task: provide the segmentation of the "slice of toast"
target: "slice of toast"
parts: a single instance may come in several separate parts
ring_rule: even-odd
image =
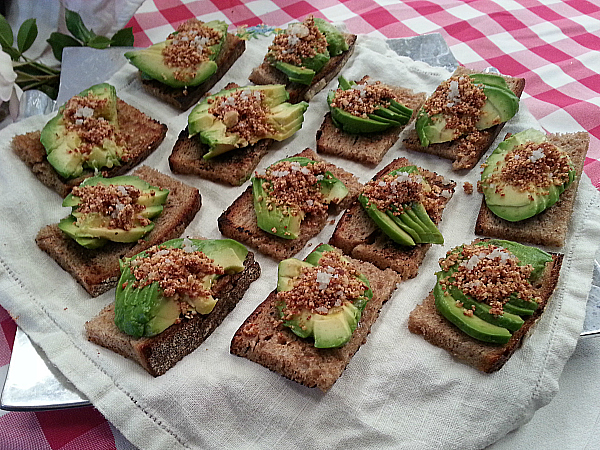
[[[418,244],[413,247],[408,247],[397,244],[385,235],[368,215],[358,201],[347,209],[338,223],[329,243],[341,249],[345,253],[355,258],[367,261],[382,269],[390,268],[399,273],[403,280],[415,277],[427,251],[432,244]],[[419,168],[421,174],[431,185],[439,187],[445,194],[439,196],[438,208],[430,214],[434,223],[438,224],[441,219],[443,210],[454,192],[456,183],[445,179],[433,172]],[[406,158],[398,158],[389,164],[375,175],[374,179],[378,179],[393,170],[411,164]]]
[[[258,228],[253,202],[252,188],[250,185],[218,219],[218,227],[223,235],[257,249],[262,253],[278,260],[282,260],[293,256],[303,248],[309,239],[315,236],[323,229],[328,219],[328,214],[318,215],[308,214],[302,222],[300,236],[296,239],[285,239],[266,232]],[[337,178],[345,184],[349,192],[339,205],[330,205],[330,210],[336,213],[344,209],[357,198],[362,186],[354,175],[329,163],[328,170]],[[306,149],[297,155],[319,161],[324,161],[310,149]]]
[[[201,142],[199,135],[190,137],[187,126],[179,135],[169,158],[169,166],[174,173],[196,175],[212,181],[227,183],[233,186],[239,186],[249,179],[261,159],[268,151],[274,141],[273,139],[262,139],[255,144],[242,148],[232,150],[207,160],[202,158],[209,150],[209,146]],[[236,83],[228,83],[224,89],[231,89],[239,87]]]
[[[40,230],[36,238],[37,245],[54,259],[63,269],[71,274],[84,288],[91,295],[95,297],[105,292],[115,286],[120,275],[119,264],[119,259],[123,257],[130,257],[146,249],[151,246],[180,236],[195,216],[201,205],[201,198],[198,189],[184,184],[147,166],[142,166],[132,173],[154,186],[170,190],[162,213],[154,221],[155,225],[152,231],[145,237],[134,243],[125,243],[109,242],[104,246],[98,249],[86,249],[67,236],[56,224],[48,225]]]
[[[148,157],[163,141],[167,132],[167,126],[151,118],[132,106],[118,99],[117,106],[119,129],[125,140],[128,151],[128,158],[119,166],[102,170],[103,177],[112,177],[124,174]],[[78,186],[84,179],[94,175],[94,170],[85,170],[81,176],[71,179],[66,179],[59,175],[47,160],[46,150],[40,141],[40,130],[22,135],[15,136],[12,141],[12,147],[17,156],[27,164],[38,179],[44,184],[55,191],[62,197],[66,197],[74,186]]]
[[[226,73],[242,54],[245,50],[245,41],[228,32],[221,52],[215,61],[217,65],[217,71],[209,78],[199,85],[185,88],[173,88],[153,79],[147,79],[143,78],[141,82],[145,90],[154,96],[182,111],[186,110],[197,103]]]
[[[452,170],[471,169],[476,165],[481,157],[492,144],[504,125],[504,122],[490,128],[480,131],[479,139],[469,142],[465,136],[449,142],[431,144],[426,147],[421,146],[419,138],[415,129],[412,129],[404,141],[406,148],[416,151],[436,155],[448,159],[453,160]],[[525,78],[505,77],[509,88],[520,98],[524,89],[525,83]],[[468,69],[463,66],[459,66],[452,75],[454,76],[467,75],[475,72]]]
[[[260,276],[260,266],[254,259],[253,253],[249,252],[244,263],[244,270],[240,273],[222,276],[213,287],[213,296],[218,299],[214,309],[207,315],[198,314],[189,319],[185,318],[179,323],[171,326],[161,333],[152,337],[134,338],[120,331],[115,324],[114,302],[107,306],[93,319],[87,322],[85,326],[88,340],[96,344],[103,346],[137,362],[154,377],[162,375],[184,357],[200,346],[202,342],[206,339],[235,307],[250,285],[254,281]]]
[[[357,36],[353,34],[343,33],[349,48],[339,55],[331,57],[322,69],[316,73],[310,85],[305,85],[294,82],[290,82],[285,74],[266,62],[257,67],[252,70],[249,80],[255,84],[259,85],[274,84],[284,84],[290,96],[289,101],[292,103],[297,103],[301,101],[309,101],[329,83],[339,72],[353,53]]]
[[[343,131],[334,125],[330,113],[327,113],[321,126],[316,135],[317,143],[317,152],[337,156],[367,164],[379,164],[383,157],[391,147],[398,139],[399,135],[406,126],[394,127],[379,133],[357,134],[351,134]],[[412,90],[394,86],[389,86],[398,97],[397,101],[413,110],[411,121],[415,118],[418,111],[426,99],[426,93],[416,93]],[[361,81],[370,78],[366,76]]]
[[[486,205],[484,197],[476,223],[475,230],[476,234],[491,237],[496,237],[526,243],[556,247],[560,247],[564,245],[570,219],[573,209],[579,182],[583,169],[587,151],[589,146],[589,134],[585,132],[558,134],[548,135],[548,141],[561,148],[569,155],[577,173],[577,176],[571,185],[562,193],[558,202],[541,213],[523,221],[511,222],[501,218],[492,213]]]
[[[429,294],[427,298],[410,313],[408,323],[409,330],[413,333],[422,335],[429,342],[448,351],[459,360],[472,366],[481,371],[488,373],[499,370],[520,346],[525,335],[540,317],[544,310],[558,281],[559,273],[563,258],[562,254],[553,254],[553,260],[547,264],[544,274],[535,287],[538,295],[542,298],[542,302],[533,315],[526,319],[524,325],[513,334],[509,342],[503,345],[486,343],[473,338],[464,333],[439,313],[435,305],[433,293]]]
[[[391,296],[399,280],[397,274],[390,270],[381,270],[368,263],[348,258],[369,281],[374,294],[372,299],[368,301],[359,323],[349,342],[340,348],[326,349],[316,349],[310,340],[300,338],[289,329],[281,324],[279,313],[276,307],[276,291],[272,292],[255,310],[238,329],[231,342],[230,353],[247,358],[285,377],[309,387],[317,387],[325,392],[330,389],[343,372],[352,357],[364,342],[383,305]]]

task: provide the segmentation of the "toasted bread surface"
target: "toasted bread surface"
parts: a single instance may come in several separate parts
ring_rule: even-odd
[[[345,211],[336,228],[330,240],[331,244],[341,249],[345,253],[355,258],[370,262],[381,269],[390,268],[399,273],[402,279],[407,279],[415,277],[427,251],[432,244],[418,244],[413,247],[408,247],[397,244],[385,235],[368,215],[357,200]],[[456,183],[445,179],[433,172],[420,169],[421,174],[432,186],[436,186],[446,192],[445,196],[440,196],[439,208],[434,212],[429,212],[433,222],[437,224],[440,222],[443,210],[455,189]],[[378,179],[393,170],[411,164],[406,158],[398,158],[389,164],[375,175],[374,179]]]
[[[331,118],[331,114],[327,113],[320,128],[317,132],[317,152],[334,155],[366,164],[378,164],[390,148],[398,139],[401,132],[405,126],[391,128],[380,133],[354,134],[347,133],[335,126]],[[422,93],[416,93],[412,90],[394,86],[389,86],[397,96],[397,101],[413,110],[412,121],[426,99],[426,95]]]
[[[464,333],[439,313],[436,307],[433,292],[409,314],[408,328],[413,333],[422,335],[430,343],[446,350],[459,360],[474,367],[483,372],[489,373],[499,370],[521,345],[524,337],[542,314],[557,284],[563,255],[559,254],[553,254],[553,260],[547,264],[544,274],[535,286],[537,295],[543,300],[532,316],[526,319],[524,325],[514,333],[507,344],[501,345],[486,343],[473,338]]]
[[[589,134],[585,132],[554,134],[548,136],[548,141],[564,150],[569,155],[577,173],[577,177],[571,185],[561,194],[559,202],[539,214],[523,221],[511,222],[496,216],[486,205],[483,198],[475,229],[476,234],[491,237],[495,237],[533,244],[555,247],[560,247],[564,245],[569,223],[575,202],[579,182],[583,169],[587,151],[589,146]]]
[[[218,300],[213,310],[207,315],[198,314],[189,319],[184,319],[179,323],[171,326],[161,333],[152,337],[134,338],[120,331],[115,324],[114,302],[107,306],[94,318],[85,324],[87,339],[96,344],[103,346],[137,362],[154,377],[162,375],[184,357],[195,350],[216,328],[233,309],[243,296],[250,284],[260,276],[260,266],[254,259],[253,253],[249,252],[244,263],[244,268],[242,272],[221,277],[217,282],[213,290],[213,296]]]
[[[255,68],[251,73],[249,80],[255,84],[259,85],[274,84],[284,84],[290,96],[289,102],[293,103],[297,103],[301,101],[309,101],[329,83],[339,72],[353,53],[357,36],[356,35],[344,33],[345,39],[348,45],[349,49],[339,55],[331,57],[322,69],[316,73],[310,86],[294,82],[290,82],[285,74],[266,62]]]
[[[245,50],[245,41],[228,32],[221,52],[215,61],[217,65],[217,71],[209,78],[204,82],[199,85],[185,88],[174,88],[152,79],[142,79],[141,82],[146,91],[178,109],[184,111],[188,109],[199,101],[223,76],[243,53]]]
[[[302,222],[300,236],[296,239],[285,239],[266,232],[258,228],[253,202],[252,189],[250,185],[221,215],[218,219],[218,227],[223,235],[257,249],[264,254],[280,260],[291,257],[302,249],[310,238],[318,234],[326,224],[328,218],[328,214],[317,215],[309,213]],[[330,210],[336,213],[340,211],[356,199],[362,187],[355,176],[329,163],[328,170],[345,184],[349,192],[346,198],[338,205],[330,205]],[[318,161],[324,161],[310,149],[306,149],[295,156],[302,156]]]
[[[54,259],[63,269],[71,274],[84,288],[91,295],[95,297],[105,292],[115,286],[119,276],[119,259],[123,257],[130,257],[154,245],[180,236],[195,216],[201,205],[201,198],[198,190],[182,183],[147,166],[142,166],[132,173],[154,186],[165,189],[169,189],[169,194],[162,213],[154,220],[155,226],[151,232],[139,241],[132,243],[123,243],[109,242],[104,246],[98,249],[86,249],[67,236],[56,224],[48,225],[39,231],[36,238],[37,245]]]
[[[416,151],[436,155],[446,159],[453,160],[452,170],[471,169],[477,164],[481,157],[492,144],[504,125],[504,123],[499,124],[479,132],[479,136],[475,139],[464,137],[448,142],[438,143],[423,147],[420,142],[419,138],[415,129],[412,129],[404,141],[406,148]],[[520,98],[525,86],[525,78],[505,77],[509,88]],[[453,76],[464,75],[474,72],[463,66],[459,66],[453,74]]]
[[[128,151],[127,159],[119,166],[115,166],[109,169],[101,170],[104,177],[112,177],[124,174],[148,157],[162,142],[166,136],[167,126],[151,118],[132,106],[118,99],[117,106],[119,129],[125,140]],[[71,179],[66,179],[59,175],[47,160],[46,151],[40,141],[40,130],[22,135],[18,135],[13,138],[12,147],[19,158],[23,160],[41,182],[58,193],[62,197],[66,197],[74,186],[78,186],[84,179],[94,175],[94,171],[88,169],[79,177]]]
[[[276,291],[272,292],[255,310],[238,329],[232,340],[230,348],[231,353],[252,360],[285,377],[309,387],[316,387],[325,392],[330,389],[343,372],[349,361],[366,339],[383,305],[391,296],[399,280],[397,274],[389,269],[384,271],[377,268],[371,264],[349,258],[358,270],[367,277],[374,295],[365,308],[360,321],[349,342],[340,348],[326,349],[315,348],[310,339],[300,338],[281,323],[279,313],[276,307]]]

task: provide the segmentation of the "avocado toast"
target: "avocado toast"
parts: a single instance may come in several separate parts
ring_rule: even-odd
[[[398,139],[400,133],[404,128],[407,122],[395,124],[384,129],[378,129],[382,125],[378,123],[371,124],[371,120],[349,118],[353,121],[365,122],[360,127],[354,126],[352,122],[345,126],[339,123],[339,119],[333,119],[331,110],[325,116],[322,124],[316,135],[317,143],[317,152],[334,155],[367,164],[378,164],[389,149]],[[411,110],[409,120],[413,118],[427,96],[423,93],[416,93],[412,90],[394,86],[373,84],[370,80],[369,76],[365,76],[357,83],[350,84],[340,76],[340,88],[329,95],[328,100],[330,104],[340,90],[358,89],[359,86],[367,86],[364,90],[375,90],[368,85],[389,89],[394,97],[394,101]],[[380,97],[381,93],[375,92],[373,96]],[[361,92],[361,100],[366,96]],[[385,119],[374,118],[381,122]],[[338,120],[338,125],[333,122]]]
[[[228,240],[201,240],[185,238],[172,240],[121,261],[121,276],[116,293],[116,300],[101,311],[98,316],[86,323],[86,335],[90,341],[103,346],[135,361],[154,377],[162,375],[185,356],[195,350],[214,330],[241,299],[251,283],[260,276],[260,267],[250,252],[237,242]],[[156,279],[149,278],[153,273],[158,273]],[[187,282],[176,281],[182,279]]]
[[[195,19],[190,19],[179,26],[177,31],[168,36],[167,40],[145,49],[129,52],[124,55],[140,70],[141,83],[148,92],[182,111],[187,110],[214,86],[232,66],[245,50],[245,41],[232,34],[227,32],[227,23],[217,20],[205,23]],[[192,66],[181,66],[178,54],[192,62]]]
[[[302,278],[302,270],[290,270],[290,266],[294,268],[302,265],[311,267],[320,266],[325,268],[316,277],[317,283],[311,284],[318,295],[320,288],[323,295],[336,279],[337,272],[323,265],[323,256],[332,251],[341,256],[337,250],[327,245],[320,245],[303,262],[298,260],[285,260],[280,263],[279,272],[278,290],[273,291],[255,310],[238,329],[231,342],[230,350],[232,354],[244,357],[305,386],[316,387],[325,392],[330,389],[343,372],[352,357],[364,342],[383,305],[391,296],[399,280],[397,274],[390,270],[381,270],[370,264],[350,258],[342,257],[366,282],[356,295],[360,297],[364,296],[368,298],[365,305],[363,299],[359,314],[348,313],[348,309],[353,311],[357,309],[349,304],[328,307],[322,306],[317,308],[321,311],[311,320],[316,321],[318,315],[320,324],[324,324],[323,348],[315,347],[315,337],[301,337],[304,333],[284,324],[291,321],[282,320],[282,307],[277,291],[287,291]],[[328,324],[330,314],[336,317],[333,326]],[[328,271],[332,273],[329,277],[325,275]],[[287,283],[292,283],[292,286],[285,287]],[[337,335],[342,335],[342,339],[338,339]],[[325,281],[321,280],[324,275]]]
[[[115,286],[119,275],[119,259],[133,255],[151,246],[172,238],[179,237],[195,216],[201,205],[201,198],[198,190],[182,183],[147,166],[141,166],[132,174],[152,185],[169,191],[168,197],[161,214],[155,219],[153,228],[144,238],[133,242],[109,242],[99,248],[86,248],[59,228],[59,224],[48,225],[41,229],[36,236],[36,244],[54,259],[63,269],[71,274],[91,296],[97,296]]]
[[[415,129],[411,130],[404,141],[404,145],[411,150],[436,155],[453,161],[452,170],[472,169],[495,139],[506,121],[516,113],[519,99],[524,89],[525,83],[524,78],[504,77],[488,74],[479,74],[461,66],[456,69],[451,78],[438,87],[440,96],[435,93],[426,101],[415,122]],[[459,94],[463,88],[461,78],[470,77],[474,86],[467,87],[465,94],[466,98],[464,102]],[[449,124],[457,125],[455,129]]]
[[[483,199],[475,228],[475,232],[480,235],[492,237],[499,237],[527,243],[557,247],[563,246],[566,236],[570,219],[573,209],[579,182],[582,173],[589,142],[589,134],[584,132],[576,133],[552,134],[545,136],[546,142],[559,148],[567,154],[572,165],[573,176],[571,181],[563,192],[555,195],[557,202],[528,218],[517,220],[508,220],[493,213],[487,205],[485,196]],[[544,194],[540,198],[547,201],[550,195]],[[543,132],[534,133],[535,137],[543,136]],[[528,178],[526,177],[513,175],[513,179]],[[527,130],[525,138],[532,134],[532,130]],[[532,194],[532,199],[539,198],[538,194]],[[544,164],[545,157],[540,158],[540,163]],[[518,139],[517,135],[513,135],[512,140]],[[534,160],[530,164],[533,170]],[[496,168],[496,163],[490,169]],[[505,139],[504,143],[509,144]],[[512,146],[507,151],[512,150]],[[503,200],[503,204],[507,202]]]

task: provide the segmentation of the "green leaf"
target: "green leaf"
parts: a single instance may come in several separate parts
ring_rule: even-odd
[[[117,46],[132,47],[134,44],[134,38],[133,34],[132,27],[128,27],[130,28],[125,28],[118,31],[114,34],[111,40],[111,46]]]
[[[86,44],[93,38],[96,36],[94,32],[90,30],[85,26],[81,17],[77,12],[65,9],[65,19],[67,28],[72,35],[76,38],[82,41]]]
[[[52,32],[50,37],[47,41],[50,45],[52,49],[54,55],[57,60],[61,61],[63,48],[68,47],[77,47],[82,45],[79,41],[70,36],[56,32]]]
[[[111,43],[111,39],[108,38],[103,36],[95,36],[87,42],[87,46],[98,49],[104,49],[109,47]]]
[[[29,49],[32,45],[37,37],[38,33],[38,27],[37,29],[36,19],[31,18],[24,21],[20,27],[18,32],[17,39],[18,50],[22,53]]]
[[[21,54],[18,50],[13,47],[5,47],[3,46],[2,48],[4,52],[8,54],[12,59],[13,61],[17,61],[21,55]]]
[[[10,25],[4,16],[0,15],[0,43],[3,48],[12,46],[14,41],[13,31]]]

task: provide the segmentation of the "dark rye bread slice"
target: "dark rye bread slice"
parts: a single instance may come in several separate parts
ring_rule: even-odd
[[[149,117],[134,107],[118,99],[117,106],[119,129],[125,140],[128,151],[127,159],[119,166],[102,170],[103,177],[112,177],[124,174],[148,157],[163,141],[167,132],[167,126]],[[94,172],[90,170],[86,171],[79,177],[71,179],[66,179],[59,175],[46,158],[46,151],[40,141],[40,130],[22,135],[15,136],[12,141],[12,148],[19,158],[23,160],[41,182],[58,193],[62,197],[66,197],[74,186],[78,186],[85,178],[92,176]]]
[[[282,260],[293,256],[303,248],[309,239],[317,235],[327,223],[328,214],[318,215],[308,214],[302,222],[300,236],[296,239],[285,239],[266,232],[258,228],[253,202],[252,188],[250,185],[221,215],[218,219],[218,226],[221,233],[225,236],[257,249],[262,253],[278,260]],[[344,209],[357,198],[362,186],[354,175],[328,163],[328,170],[345,184],[349,192],[339,205],[330,205],[330,210],[336,213]],[[310,149],[306,149],[297,155],[319,161],[324,161]]]
[[[199,135],[190,137],[187,126],[179,135],[169,158],[169,165],[173,173],[195,175],[213,181],[226,183],[235,186],[239,186],[249,179],[261,159],[268,151],[274,141],[270,139],[262,139],[255,144],[242,148],[232,150],[207,160],[202,158],[209,150],[209,146],[201,142]],[[235,83],[228,83],[224,89],[232,89],[239,86]]]
[[[398,139],[401,132],[406,126],[394,127],[381,133],[351,134],[343,131],[334,125],[329,111],[325,116],[322,124],[316,135],[317,143],[317,152],[337,156],[367,164],[379,164],[383,157],[391,147]],[[412,90],[394,86],[389,86],[397,96],[397,101],[413,110],[411,121],[415,118],[418,111],[426,99],[426,93],[416,93]],[[370,78],[366,76],[363,80]]]
[[[227,33],[225,42],[222,50],[215,61],[217,65],[217,71],[204,82],[199,85],[185,88],[173,88],[153,79],[142,78],[141,82],[145,90],[154,96],[162,100],[180,110],[185,111],[195,104],[216,84],[238,59],[245,50],[245,41],[230,33]]]
[[[352,357],[363,343],[364,344],[373,324],[379,315],[382,306],[391,296],[399,279],[397,274],[390,270],[380,270],[371,264],[349,258],[358,270],[367,277],[374,295],[365,308],[360,321],[349,342],[340,348],[328,349],[316,349],[310,340],[300,338],[281,323],[276,305],[276,291],[274,291],[261,303],[236,332],[231,342],[230,353],[247,358],[285,377],[309,387],[317,387],[324,392],[330,389],[343,372]]]
[[[353,34],[344,34],[345,39],[349,47],[347,51],[343,52],[339,55],[331,57],[322,69],[316,73],[311,84],[307,85],[289,81],[286,75],[282,72],[266,62],[253,69],[248,79],[256,85],[277,84],[284,84],[290,96],[289,102],[293,103],[297,103],[301,101],[309,101],[329,83],[339,72],[353,53],[357,36]]]
[[[37,245],[58,263],[63,269],[71,274],[84,288],[91,295],[95,297],[114,287],[120,275],[119,264],[119,259],[123,257],[130,257],[154,245],[180,236],[195,216],[201,205],[201,198],[198,189],[184,184],[147,166],[142,166],[132,173],[154,186],[169,189],[169,194],[163,211],[159,217],[154,220],[155,226],[148,235],[134,243],[123,243],[109,242],[104,246],[98,249],[87,249],[81,246],[59,229],[57,224],[48,225],[40,230],[36,238]]]
[[[346,210],[338,223],[329,243],[341,249],[345,253],[355,258],[370,262],[381,269],[390,268],[399,273],[403,280],[415,277],[422,262],[431,244],[418,244],[413,247],[399,245],[387,237],[367,214],[358,201]],[[440,195],[440,204],[436,212],[431,214],[433,222],[438,224],[441,219],[443,210],[454,192],[456,183],[445,179],[433,172],[419,168],[422,175],[432,186],[436,186],[446,192],[446,196]],[[391,171],[404,166],[411,165],[407,158],[398,158],[389,164],[375,175],[374,179],[378,179]]]
[[[471,141],[464,137],[448,142],[432,144],[426,147],[421,146],[416,130],[413,128],[404,141],[406,148],[416,151],[436,155],[448,159],[453,160],[452,170],[471,169],[476,165],[481,157],[492,144],[504,125],[504,122],[490,128],[480,131],[478,138]],[[525,79],[505,76],[509,88],[520,98],[524,89],[525,83]],[[460,65],[453,74],[453,76],[467,75],[475,72]]]
[[[539,296],[542,298],[542,302],[533,315],[527,319],[522,327],[514,333],[508,343],[503,345],[491,344],[480,341],[465,334],[438,312],[435,306],[433,292],[429,296],[409,314],[408,329],[413,333],[422,335],[430,343],[446,350],[459,360],[474,367],[483,372],[489,373],[499,370],[521,345],[524,337],[542,314],[557,284],[563,258],[563,254],[553,254],[553,261],[548,262],[543,276],[535,287]]]
[[[213,296],[219,300],[210,314],[204,315],[198,314],[189,319],[184,318],[180,323],[171,326],[161,333],[149,338],[134,338],[120,331],[115,324],[114,302],[107,306],[96,317],[85,324],[86,334],[89,341],[107,348],[138,363],[154,377],[162,375],[184,357],[199,347],[233,309],[241,299],[252,282],[260,277],[260,266],[254,259],[254,254],[249,252],[244,263],[244,270],[240,273],[224,276],[218,279],[213,289]]]
[[[578,175],[572,184],[561,194],[559,202],[537,215],[523,221],[511,222],[497,216],[488,209],[483,198],[479,214],[476,222],[475,233],[479,235],[499,238],[540,245],[555,247],[563,247],[577,194],[578,185],[582,174],[587,151],[589,146],[589,134],[585,132],[558,134],[548,135],[548,141],[564,150],[569,155]]]

